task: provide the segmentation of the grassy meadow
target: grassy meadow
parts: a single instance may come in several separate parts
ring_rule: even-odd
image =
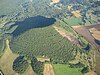
[[[63,64],[53,64],[54,72],[55,70],[55,75],[82,75],[82,73],[78,70],[80,69],[74,68],[70,68],[69,65]]]

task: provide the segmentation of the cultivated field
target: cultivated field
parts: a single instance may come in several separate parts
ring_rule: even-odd
[[[96,25],[92,25],[86,26],[87,29],[94,28],[97,30],[100,30],[100,24],[94,24]]]
[[[68,19],[64,18],[64,20],[68,25],[73,26],[80,25],[82,21],[81,18],[76,18],[80,15],[77,15],[77,17],[72,17]],[[75,14],[77,12],[72,12]]]
[[[89,30],[94,38],[97,40],[100,40],[100,30],[98,30],[94,27],[92,28],[89,29]]]
[[[95,41],[91,34],[87,28],[83,26],[72,26],[75,31],[81,35],[88,41],[92,44],[93,44],[97,47],[100,48],[100,47]]]
[[[79,18],[81,17],[80,11],[78,10],[70,12],[76,17]]]
[[[77,40],[72,34],[68,34],[70,33],[68,32],[62,28],[61,27],[53,26],[58,33],[62,36],[67,38],[68,40],[74,44],[75,44],[79,47],[83,47],[79,44],[78,38]]]
[[[76,68],[71,68],[67,65],[63,64],[53,64],[53,67],[56,75],[82,75],[82,73]]]
[[[97,75],[95,72],[91,71],[85,74],[86,75]]]
[[[44,67],[44,75],[55,75],[53,68],[51,64],[45,64]]]

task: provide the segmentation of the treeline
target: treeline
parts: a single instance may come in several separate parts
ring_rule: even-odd
[[[22,34],[18,36],[14,37],[10,43],[10,47],[13,52],[16,53],[20,54],[21,55],[33,55],[37,57],[40,56],[40,57],[44,56],[50,58],[53,63],[66,63],[69,61],[67,60],[73,59],[74,59],[74,58],[76,54],[76,50],[81,50],[81,49],[77,47],[77,46],[73,44],[68,40],[65,38],[64,38],[56,32],[53,28],[54,27],[48,26],[50,27],[41,28],[37,28],[29,30]]]
[[[34,71],[37,75],[43,75],[44,67],[44,66],[43,62],[38,61],[34,56],[31,61],[31,65]]]
[[[27,61],[27,60],[24,59],[24,56],[20,56],[16,58],[13,63],[13,70],[18,73],[21,74],[25,72],[29,65]]]
[[[5,47],[5,40],[0,39],[0,57],[1,57],[4,51]]]

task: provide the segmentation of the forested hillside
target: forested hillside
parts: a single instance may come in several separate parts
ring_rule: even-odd
[[[57,33],[52,27],[51,25],[50,27],[42,28],[34,29],[34,28],[24,33],[23,34],[13,38],[10,45],[13,52],[16,53],[27,56],[28,55],[35,55],[37,57],[42,57],[42,56],[50,58],[52,62],[61,63],[66,63],[69,61],[67,60],[74,59],[74,56],[77,54],[75,53],[78,49],[78,51],[81,51],[81,49],[77,47],[78,46],[72,44],[70,41],[65,38],[64,38]]]

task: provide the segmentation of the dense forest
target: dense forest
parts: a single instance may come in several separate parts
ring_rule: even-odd
[[[26,71],[29,66],[30,65],[31,65],[34,72],[39,75],[43,75],[43,71],[44,67],[42,66],[44,66],[42,62],[38,61],[36,57],[32,56],[31,55],[31,59],[30,56],[24,57],[26,56],[20,56],[16,58],[13,63],[13,67],[12,65],[14,71],[20,74],[22,74]],[[29,61],[30,61],[30,62],[29,63]]]
[[[32,55],[32,54],[36,56],[36,57],[41,56],[41,57],[44,56],[50,58],[52,62],[62,63],[66,63],[69,61],[67,60],[74,59],[75,53],[77,50],[81,50],[81,49],[77,47],[77,46],[73,44],[68,40],[65,38],[64,38],[57,33],[52,27],[53,26],[49,26],[49,27],[34,29],[34,28],[30,30],[29,30],[22,34],[18,36],[13,38],[10,44],[11,48],[14,53],[17,53],[23,55]],[[71,46],[73,47],[70,47]]]

